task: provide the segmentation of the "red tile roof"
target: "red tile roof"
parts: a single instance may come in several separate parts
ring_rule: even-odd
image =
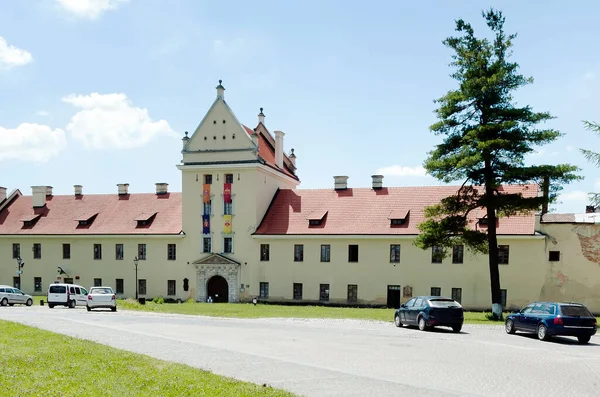
[[[150,193],[131,194],[122,196],[115,194],[92,194],[79,196],[71,195],[60,195],[47,197],[46,207],[33,209],[31,196],[19,196],[0,212],[0,235],[59,235],[66,234],[85,235],[108,234],[179,234],[182,229],[182,207],[181,192],[158,195]],[[148,216],[157,213],[150,225],[138,227],[136,219]],[[24,226],[24,220],[33,220],[36,214],[42,216],[31,226]],[[91,218],[97,214],[89,225],[79,225],[78,220],[87,220]]]
[[[286,175],[298,180],[298,178],[294,173],[291,168],[291,162],[286,154],[284,152],[283,170],[277,167],[275,160],[275,153],[274,142],[272,137],[266,137],[263,132],[258,132],[259,155],[266,163],[270,167],[285,174]],[[256,134],[257,132],[247,126],[243,125],[244,129],[245,129],[249,136]]]
[[[429,187],[392,187],[375,190],[370,188],[350,188],[346,190],[322,189],[279,190],[255,234],[262,235],[414,235],[419,233],[416,226],[424,220],[424,207],[437,203],[443,198],[456,193],[458,186],[431,186]],[[534,234],[535,216],[533,214],[526,216],[516,216],[499,219],[498,234],[508,235],[519,234]],[[537,184],[524,186],[504,186],[505,191],[511,193],[521,191],[525,197],[537,196]],[[309,225],[310,213],[329,211],[320,225]],[[391,225],[390,214],[405,214],[409,212],[405,223],[398,225]],[[472,227],[485,230],[486,226],[476,224],[478,217],[475,213],[472,217]]]

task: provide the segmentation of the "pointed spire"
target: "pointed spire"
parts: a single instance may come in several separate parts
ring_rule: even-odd
[[[224,99],[224,93],[225,89],[222,84],[222,80],[219,80],[219,85],[216,87],[217,91],[217,97]]]
[[[259,123],[262,123],[264,126],[264,120],[265,116],[263,112],[263,108],[261,106],[260,111],[259,115],[258,113]]]
[[[291,151],[290,155],[288,156],[290,160],[295,167],[296,164],[296,156],[294,152],[294,148],[292,148]]]

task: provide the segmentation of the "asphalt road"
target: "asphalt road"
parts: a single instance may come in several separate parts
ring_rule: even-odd
[[[600,384],[600,336],[594,336],[589,345],[578,345],[573,338],[562,338],[549,342],[542,342],[530,336],[506,334],[501,326],[465,325],[460,335],[445,331],[420,332],[416,329],[396,328],[393,324],[352,320],[251,319],[229,319],[121,311],[115,312],[87,312],[84,308],[0,307],[0,319],[13,321],[105,344],[126,350],[209,370],[215,373],[260,384],[266,384],[308,396],[373,396],[396,395],[425,396],[516,396],[542,395],[549,396],[598,396]]]

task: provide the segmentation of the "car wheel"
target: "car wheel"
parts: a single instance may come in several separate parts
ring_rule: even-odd
[[[117,310],[117,307],[115,307],[117,306],[113,307],[110,309],[114,312],[118,311]]]
[[[48,306],[51,310],[54,306],[53,304],[48,304]]]
[[[511,319],[507,319],[505,323],[505,329],[506,333],[511,334],[515,334],[516,330],[515,331],[514,323]]]
[[[584,336],[581,336],[577,337],[579,343],[582,344],[586,344],[590,341],[591,337],[588,335]]]
[[[31,306],[33,305],[33,301],[32,299],[28,299],[26,303],[27,306]]]
[[[5,297],[0,303],[1,306],[6,306],[8,305],[8,301]]]
[[[549,339],[549,336],[547,332],[548,331],[546,326],[544,324],[540,324],[537,329],[537,335],[539,340],[545,341]]]
[[[425,319],[421,316],[418,321],[418,324],[419,330],[424,331],[428,329]]]
[[[75,308],[76,306],[76,304],[75,300],[71,300],[68,305],[69,308]]]
[[[87,311],[90,312],[91,310],[92,309],[88,306],[86,306]]]
[[[394,319],[394,323],[396,327],[402,327],[402,325],[403,325],[401,321],[400,316],[396,315]]]
[[[462,328],[462,324],[458,325],[456,325],[452,326],[452,329],[454,333],[458,333],[460,332]]]

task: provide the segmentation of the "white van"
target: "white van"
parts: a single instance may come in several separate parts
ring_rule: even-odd
[[[77,306],[87,306],[87,296],[88,292],[83,286],[72,284],[67,284],[55,283],[49,285],[47,296],[48,307],[51,308],[58,305],[73,308]]]

